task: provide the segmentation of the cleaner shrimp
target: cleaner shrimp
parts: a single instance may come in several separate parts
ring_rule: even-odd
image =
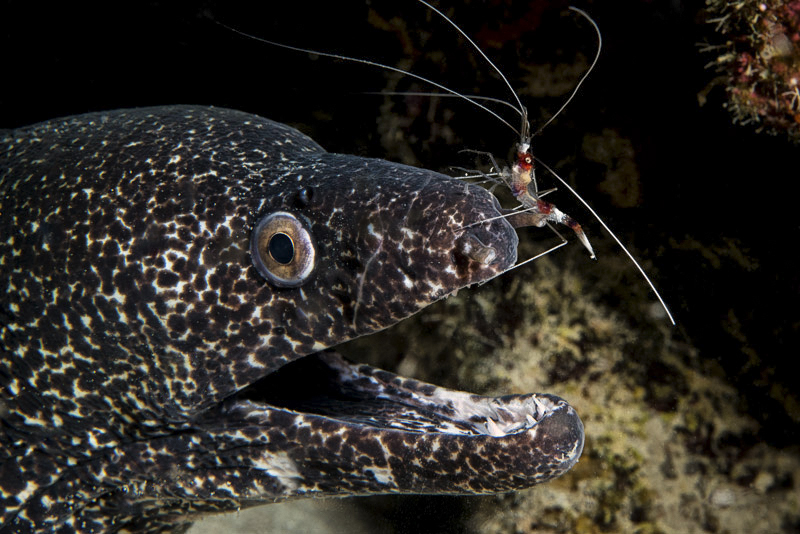
[[[572,5],[568,8],[588,20],[595,30],[598,41],[597,51],[588,69],[581,77],[564,103],[547,121],[532,134],[526,108],[505,75],[472,39],[452,20],[440,10],[425,0],[416,0],[452,26],[499,76],[513,96],[515,103],[491,97],[463,94],[440,83],[406,70],[366,59],[304,48],[273,41],[246,33],[216,20],[214,22],[230,31],[253,40],[292,51],[372,66],[411,77],[447,93],[380,93],[425,96],[452,96],[466,101],[489,114],[514,131],[519,137],[515,153],[515,160],[511,166],[500,167],[492,154],[473,150],[463,150],[486,156],[492,164],[493,170],[489,172],[472,171],[461,179],[481,178],[506,186],[520,205],[512,210],[505,210],[502,215],[473,224],[483,224],[501,217],[511,219],[515,227],[533,226],[542,227],[546,225],[561,239],[560,243],[513,266],[507,270],[513,270],[565,246],[568,242],[552,224],[561,224],[570,228],[590,254],[591,259],[596,259],[596,255],[582,227],[577,221],[542,198],[556,189],[539,191],[536,179],[534,163],[541,165],[583,205],[617,244],[635,266],[656,297],[672,325],[676,323],[666,303],[650,278],[640,264],[623,243],[585,199],[552,169],[532,153],[532,138],[550,124],[566,107],[572,100],[597,63],[602,49],[602,35],[595,21],[584,11]],[[521,127],[517,128],[481,101],[504,105],[514,110],[520,117]],[[467,169],[453,167],[463,172]]]

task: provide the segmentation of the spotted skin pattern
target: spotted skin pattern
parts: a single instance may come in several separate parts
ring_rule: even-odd
[[[297,497],[386,493],[489,493],[526,487],[561,474],[577,461],[583,446],[583,428],[573,409],[557,396],[535,395],[486,398],[443,389],[347,361],[324,349],[389,326],[461,288],[493,278],[515,263],[517,239],[513,228],[502,219],[464,229],[473,222],[497,216],[497,203],[488,192],[428,171],[377,160],[327,153],[311,139],[287,126],[241,112],[216,108],[176,106],[105,112],[65,118],[0,133],[0,283],[5,285],[0,313],[0,533],[51,532],[182,532],[200,515]],[[254,268],[249,251],[251,230],[261,218],[278,210],[301,216],[315,240],[317,257],[314,273],[298,288],[273,288]],[[468,253],[477,245],[493,252],[479,256]]]

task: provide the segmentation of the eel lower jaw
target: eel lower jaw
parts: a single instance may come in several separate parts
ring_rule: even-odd
[[[535,394],[486,397],[441,388],[364,365],[351,364],[335,353],[316,353],[291,363],[231,397],[203,426],[248,437],[248,446],[259,450],[255,466],[268,474],[278,473],[283,489],[279,495],[270,495],[272,501],[304,494],[326,495],[388,493],[493,493],[525,488],[560,475],[576,464],[584,445],[583,425],[573,408],[562,399],[548,394]],[[346,474],[347,485],[340,478]]]
[[[240,415],[246,415],[251,409],[254,415],[264,409],[278,409],[319,416],[347,424],[365,425],[380,429],[393,429],[416,433],[437,433],[459,435],[484,435],[500,437],[530,429],[555,412],[568,406],[566,402],[554,396],[537,394],[485,397],[446,389],[403,377],[366,365],[350,363],[336,353],[329,352],[314,354],[294,361],[247,388],[236,397]],[[243,401],[249,401],[246,409]]]

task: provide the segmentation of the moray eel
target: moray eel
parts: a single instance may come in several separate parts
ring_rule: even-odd
[[[384,329],[459,289],[497,276],[516,262],[517,237],[511,223],[497,218],[499,205],[488,191],[432,172],[383,161],[329,153],[295,129],[252,115],[225,109],[177,106],[87,114],[0,132],[0,265],[2,285],[0,386],[0,532],[181,532],[198,516],[292,498],[397,493],[479,494],[524,488],[562,474],[576,462],[583,448],[583,425],[574,410],[557,396],[535,394],[489,398],[445,389],[347,361],[327,349],[352,338]]]

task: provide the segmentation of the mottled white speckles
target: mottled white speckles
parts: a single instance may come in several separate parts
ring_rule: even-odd
[[[268,159],[269,157],[268,153],[266,151],[256,148],[251,150],[253,151],[252,152],[259,155],[263,159]]]
[[[404,288],[409,289],[413,288],[414,285],[413,280],[406,275],[402,271],[398,269],[398,272],[400,272],[402,276],[402,283]]]
[[[100,443],[97,441],[97,437],[94,432],[87,432],[86,435],[87,439],[86,441],[91,445],[93,449],[98,449],[96,448],[100,447]]]
[[[45,420],[41,418],[30,415],[25,415],[24,417],[26,426],[38,426],[44,428],[49,427],[49,421]],[[31,386],[36,387],[32,383]]]
[[[38,485],[28,481],[23,489],[16,494],[16,499],[21,502],[25,502],[28,499],[39,489]]]
[[[168,164],[176,164],[180,162],[181,160],[181,156],[177,155],[174,155],[169,158]]]
[[[433,282],[433,283],[430,282],[427,284],[429,289],[430,293],[435,294],[441,294],[445,291],[445,287],[437,282]]]
[[[123,294],[119,292],[118,288],[115,287],[113,293],[108,299],[110,303],[121,307],[125,303],[126,299]]]
[[[336,218],[338,214],[342,212],[342,208],[334,207],[330,212],[330,214],[325,224],[333,228],[333,227],[338,226],[333,224],[334,219]]]
[[[14,378],[11,382],[7,387],[8,391],[14,396],[18,395],[20,391],[18,379]]]
[[[315,341],[310,352],[315,352],[324,350],[328,348],[329,348],[329,344],[325,342],[321,341]]]
[[[201,235],[205,237],[210,235],[210,231],[206,222],[207,221],[200,219],[202,220],[197,221],[200,234]]]
[[[55,503],[57,501],[53,501],[49,496],[45,495],[41,497],[41,502],[44,508],[48,509],[52,507]]]
[[[253,466],[276,478],[287,490],[292,491],[296,490],[302,483],[302,477],[294,461],[284,452],[274,454],[264,451],[260,456],[253,459]]]
[[[388,467],[384,468],[377,467],[373,467],[366,470],[367,472],[371,472],[377,482],[383,485],[394,487],[397,487],[391,468]]]
[[[254,353],[250,353],[248,356],[247,360],[248,366],[254,369],[263,369],[264,367],[263,363],[259,362]],[[272,341],[269,342],[272,343]]]

